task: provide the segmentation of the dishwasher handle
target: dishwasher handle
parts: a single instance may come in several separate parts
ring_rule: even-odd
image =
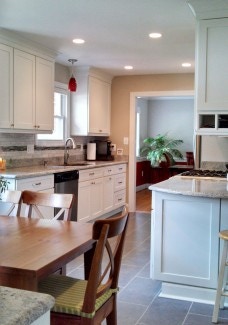
[[[54,174],[54,183],[58,183],[65,182],[73,180],[78,180],[79,178],[79,172],[78,170],[74,170],[74,171],[63,172],[57,173]]]

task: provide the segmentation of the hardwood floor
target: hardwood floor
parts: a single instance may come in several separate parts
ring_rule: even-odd
[[[136,192],[136,211],[139,212],[150,212],[151,210],[151,191],[147,189],[146,189]]]

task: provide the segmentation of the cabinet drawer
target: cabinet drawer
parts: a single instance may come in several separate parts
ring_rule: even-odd
[[[45,176],[39,177],[35,177],[17,180],[16,189],[19,190],[26,190],[39,191],[47,189],[54,188],[54,175],[47,175]]]
[[[114,168],[114,172],[115,174],[120,173],[125,173],[126,171],[126,164],[121,164],[117,165],[114,165],[113,168]]]
[[[126,188],[126,174],[124,173],[120,174],[115,175],[114,186],[114,191],[120,190]]]
[[[103,168],[93,168],[95,169],[90,169],[79,171],[79,182],[88,180],[92,179],[99,178],[103,177],[103,172],[104,172]]]
[[[104,167],[104,176],[114,175],[113,174],[115,173],[115,169],[114,166],[110,166],[108,167]]]
[[[114,207],[116,207],[120,206],[124,204],[126,199],[126,191],[124,190],[120,190],[122,191],[115,192],[114,195]]]

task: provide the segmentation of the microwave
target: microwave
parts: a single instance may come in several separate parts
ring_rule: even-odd
[[[95,141],[96,145],[96,160],[113,160],[114,158],[111,151],[112,145],[112,144],[110,140],[97,140]]]

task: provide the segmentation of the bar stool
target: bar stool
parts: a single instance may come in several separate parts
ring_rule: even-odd
[[[218,322],[218,318],[219,308],[223,309],[224,305],[225,297],[228,297],[228,288],[226,288],[227,282],[228,268],[227,270],[228,263],[227,259],[228,247],[228,230],[224,230],[219,233],[219,236],[224,242],[221,261],[220,266],[218,281],[216,296],[215,302],[212,319],[212,323],[216,323]]]

